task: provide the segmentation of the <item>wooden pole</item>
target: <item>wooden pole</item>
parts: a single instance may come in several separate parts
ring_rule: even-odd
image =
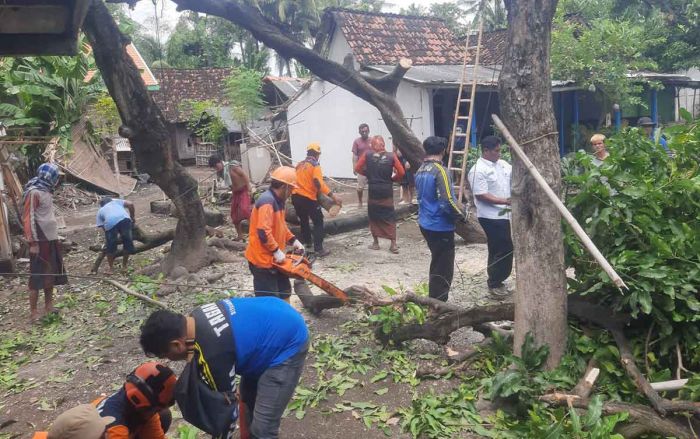
[[[503,134],[506,140],[514,151],[523,162],[528,171],[549,198],[555,205],[561,214],[574,231],[585,247],[614,283],[620,289],[628,289],[625,283],[606,259],[599,250],[577,221],[554,192],[542,176],[529,159],[520,146],[497,115],[492,114],[492,118],[496,126]]]

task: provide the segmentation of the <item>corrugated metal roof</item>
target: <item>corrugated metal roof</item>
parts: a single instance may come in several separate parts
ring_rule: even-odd
[[[215,110],[212,110],[212,114],[218,115],[218,116],[224,124],[229,132],[242,132],[242,129],[239,123],[234,119],[233,115],[233,111],[231,107],[226,106],[222,106]]]
[[[268,75],[263,79],[274,85],[279,91],[281,93],[288,98],[290,98],[296,95],[306,81],[308,81],[308,78],[280,77],[272,76]]]
[[[462,73],[462,65],[421,65],[411,67],[405,75],[404,79],[410,82],[421,84],[437,86],[458,86]],[[494,87],[497,86],[500,73],[500,66],[476,66],[477,85]],[[378,66],[368,66],[367,69],[385,73],[393,72],[394,66],[384,65]],[[573,81],[561,81],[555,80],[551,82],[553,87],[559,87],[573,84]],[[467,78],[472,78],[475,70],[474,66],[467,66]]]

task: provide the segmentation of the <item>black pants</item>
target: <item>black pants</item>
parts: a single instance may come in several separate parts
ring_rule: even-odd
[[[299,218],[300,222],[301,234],[302,240],[306,246],[310,246],[312,235],[309,219],[313,222],[313,245],[316,252],[323,250],[324,228],[324,218],[320,204],[315,200],[310,199],[300,195],[294,194],[292,197],[292,203]]]
[[[249,268],[253,276],[254,289],[256,297],[273,296],[283,299],[288,299],[291,295],[291,283],[288,277],[273,268],[259,268],[249,263]]]
[[[512,270],[513,252],[513,245],[511,237],[511,232],[510,221],[506,219],[496,219],[478,218],[487,238],[488,254],[488,277],[487,284],[489,288],[493,288],[502,286],[502,282],[510,276]]]
[[[429,297],[444,301],[447,301],[454,273],[455,246],[454,237],[454,232],[433,231],[425,229],[421,227],[420,229],[427,243],[431,253],[431,261],[429,275]]]

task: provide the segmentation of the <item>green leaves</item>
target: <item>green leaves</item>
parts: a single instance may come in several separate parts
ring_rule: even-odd
[[[608,139],[607,145],[611,155],[599,169],[592,166],[585,154],[580,153],[574,158],[575,166],[568,166],[564,177],[573,196],[567,198],[567,205],[603,254],[623,277],[630,289],[622,296],[612,285],[570,231],[566,227],[567,264],[575,269],[576,277],[569,281],[572,290],[589,296],[633,317],[650,316],[661,338],[656,346],[658,358],[666,360],[664,353],[681,341],[691,351],[700,347],[700,334],[695,327],[700,304],[697,297],[700,280],[700,168],[698,164],[700,145],[700,130],[697,122],[687,125],[678,125],[669,130],[669,146],[677,155],[672,159],[657,145],[652,144],[638,129],[627,130]]]
[[[259,116],[264,107],[264,103],[262,93],[262,84],[263,74],[258,71],[242,67],[237,67],[233,71],[230,77],[226,79],[226,95],[233,110],[234,119],[242,125],[249,123]]]

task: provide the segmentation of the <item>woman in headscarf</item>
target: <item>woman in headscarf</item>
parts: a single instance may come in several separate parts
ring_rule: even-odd
[[[367,177],[368,185],[368,212],[370,231],[373,237],[373,244],[368,247],[373,250],[380,250],[378,238],[390,239],[391,243],[390,249],[391,253],[398,253],[398,248],[396,244],[396,221],[394,212],[393,191],[393,182],[398,182],[402,180],[405,171],[396,154],[386,151],[384,139],[380,136],[373,136],[370,142],[371,149],[357,161],[355,168],[356,172]]]
[[[23,223],[25,239],[29,245],[30,263],[29,289],[30,295],[30,318],[33,322],[39,317],[37,306],[39,289],[43,289],[45,296],[45,314],[54,313],[53,298],[53,290],[55,285],[62,285],[67,283],[67,277],[64,270],[61,248],[58,239],[58,228],[53,206],[52,194],[59,182],[59,168],[53,163],[44,163],[38,168],[36,177],[32,178],[25,186],[23,201]]]

